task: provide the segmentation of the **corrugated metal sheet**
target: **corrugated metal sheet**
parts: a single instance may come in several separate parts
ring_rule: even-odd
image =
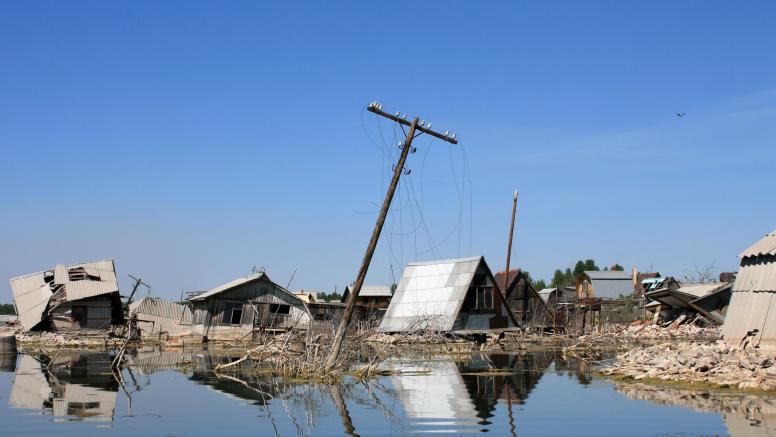
[[[770,291],[776,291],[776,256],[763,256],[755,258],[747,258],[743,259],[735,280],[733,288],[733,292],[744,291],[753,291],[757,292]]]
[[[191,310],[186,306],[173,302],[163,300],[158,298],[151,297],[147,297],[134,302],[130,306],[130,315],[138,314],[141,319],[143,315],[151,315],[159,317],[166,318],[176,321],[181,321],[181,323],[191,324],[192,318]]]
[[[776,230],[775,230],[764,237],[753,245],[742,252],[739,256],[740,258],[753,257],[761,255],[776,255]]]
[[[689,295],[694,296],[697,298],[705,296],[727,285],[723,283],[711,283],[707,284],[689,284],[683,285],[676,291]]]
[[[623,279],[592,279],[591,283],[593,288],[594,298],[617,298],[622,295],[627,296],[632,294],[634,290],[633,284],[630,277]],[[613,273],[611,272],[603,272],[606,273]]]
[[[116,292],[119,290],[117,282],[113,281],[103,282],[105,281],[96,281],[85,280],[81,281],[75,281],[65,284],[66,297],[67,301],[73,301],[101,295]]]
[[[726,342],[737,346],[747,333],[755,329],[759,330],[752,341],[756,346],[759,342],[761,348],[776,349],[776,292],[734,291],[730,303],[722,330]]]
[[[390,286],[380,285],[369,285],[363,284],[361,290],[358,297],[391,297],[392,295]]]
[[[395,332],[411,329],[430,329],[440,331],[449,331],[453,329],[456,319],[474,275],[480,263],[485,261],[483,257],[451,260],[409,263],[404,271],[401,280],[378,329],[384,332]]]
[[[50,394],[50,388],[41,368],[41,364],[36,359],[29,355],[23,354],[20,356],[14,377],[8,402],[11,407],[27,409],[42,409],[44,402],[48,401]]]
[[[57,264],[54,269],[54,283],[62,285],[69,282],[69,275],[66,266],[62,264]]]
[[[632,281],[632,275],[630,273],[622,271],[585,271],[582,273],[586,274],[591,280],[601,279],[599,280],[625,280]],[[632,287],[632,282],[631,283],[631,289]]]
[[[33,274],[11,279],[10,284],[20,321],[24,330],[30,330],[40,323],[49,301],[53,293],[48,284],[45,283],[43,272]]]

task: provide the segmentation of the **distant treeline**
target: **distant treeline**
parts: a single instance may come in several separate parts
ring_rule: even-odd
[[[316,296],[316,300],[320,302],[320,301],[331,302],[340,302],[342,297],[342,294],[335,291],[336,292],[327,293],[319,292]]]
[[[16,314],[15,309],[13,304],[0,304],[0,315],[14,315]]]

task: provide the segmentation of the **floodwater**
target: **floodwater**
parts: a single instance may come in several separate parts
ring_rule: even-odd
[[[331,386],[269,377],[254,372],[238,371],[216,375],[212,367],[231,358],[200,351],[164,351],[149,349],[131,355],[132,366],[119,374],[111,372],[109,353],[61,353],[53,357],[26,355],[0,356],[0,435],[88,435],[177,436],[200,435],[238,436],[263,435],[411,435],[425,433],[465,435],[483,432],[501,436],[563,435],[732,436],[776,436],[776,397],[681,389],[615,382],[592,375],[592,366],[584,361],[566,360],[554,353],[472,355],[464,360],[442,357],[392,359],[384,367],[405,373],[399,376],[385,376],[366,382],[346,378],[341,385]]]

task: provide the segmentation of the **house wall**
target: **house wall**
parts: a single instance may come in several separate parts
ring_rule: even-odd
[[[115,301],[114,296],[109,294],[88,298],[64,303],[55,308],[50,314],[52,325],[55,330],[70,329],[109,329],[114,319],[114,305]],[[86,319],[85,323],[78,322],[73,320],[73,308],[86,308]]]
[[[192,322],[194,331],[206,337],[210,340],[232,340],[245,338],[255,331],[263,329],[272,330],[287,330],[293,328],[306,328],[310,322],[310,315],[305,306],[302,302],[270,283],[263,281],[257,281],[252,283],[246,284],[194,303]],[[243,309],[239,324],[234,324],[224,320],[226,310],[230,313],[234,307]],[[270,313],[270,304],[285,305],[290,305],[290,310],[288,315]]]
[[[760,331],[751,338],[751,343],[767,350],[776,350],[776,292],[733,291],[722,331],[725,341],[731,345],[738,346],[747,333],[756,329]]]

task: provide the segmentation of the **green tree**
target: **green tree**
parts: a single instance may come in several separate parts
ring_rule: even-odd
[[[543,289],[548,287],[543,279],[541,279],[532,284],[534,285],[534,289],[538,291]]]
[[[13,304],[0,304],[0,315],[14,315],[16,314],[15,309]]]
[[[612,271],[624,271],[624,269],[621,265],[617,264],[614,264],[611,268]]]

